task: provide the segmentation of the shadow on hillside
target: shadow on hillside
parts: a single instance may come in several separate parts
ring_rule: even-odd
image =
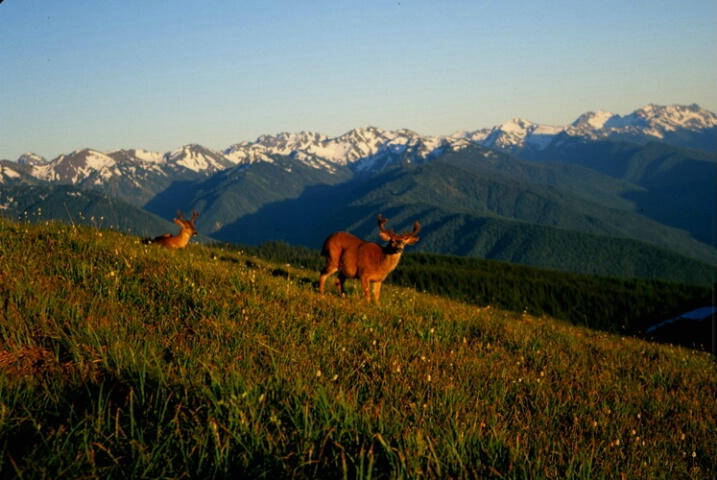
[[[246,215],[214,232],[212,236],[219,240],[249,245],[257,245],[274,240],[280,240],[295,245],[300,245],[320,250],[323,241],[331,232],[350,229],[357,235],[367,235],[376,228],[375,214],[381,211],[387,218],[398,210],[388,208],[385,200],[379,193],[374,203],[357,205],[353,204],[386,182],[386,174],[380,179],[373,177],[365,177],[334,185],[314,185],[306,187],[298,198],[287,199],[265,205],[255,213]]]
[[[715,314],[714,312],[702,318],[682,318],[680,317],[655,325],[642,334],[641,338],[650,341],[666,344],[679,345],[688,348],[712,353],[713,355],[717,355],[717,342],[715,336],[717,332],[717,326],[715,323]]]
[[[714,201],[717,196],[717,191],[713,179],[710,186],[696,189],[692,186],[673,186],[666,190],[655,193],[648,191],[626,193],[623,197],[634,202],[640,214],[665,225],[686,231],[693,236],[696,240],[714,248],[717,247],[715,223],[711,221],[717,214],[717,208]]]
[[[337,205],[342,205],[351,194],[344,186],[330,186],[319,185],[306,188],[303,194],[299,198],[283,200],[265,205],[254,214],[248,214],[214,232],[212,236],[219,240],[248,245],[258,245],[271,240],[281,240],[291,244],[302,245],[315,248],[321,247],[316,245],[308,245],[306,239],[312,237],[312,233],[317,229],[317,219],[322,219],[331,214]]]
[[[168,188],[158,194],[151,200],[143,206],[144,209],[161,217],[172,220],[178,210],[184,212],[191,211],[194,193],[196,188],[196,182],[187,180],[179,180],[173,182]]]

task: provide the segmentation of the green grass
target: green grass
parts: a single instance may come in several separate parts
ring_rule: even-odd
[[[0,478],[16,478],[617,478],[712,478],[717,474],[716,367],[714,357],[704,352],[654,344],[557,322],[548,317],[476,307],[390,285],[383,287],[381,307],[365,304],[354,281],[347,299],[338,298],[333,288],[323,297],[316,292],[317,272],[266,262],[231,250],[191,246],[179,252],[144,245],[136,238],[114,232],[56,224],[30,225],[0,221]]]

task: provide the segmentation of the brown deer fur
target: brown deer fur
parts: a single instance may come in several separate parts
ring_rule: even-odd
[[[182,228],[179,234],[172,236],[171,234],[167,233],[161,236],[154,238],[153,243],[169,248],[176,249],[184,248],[189,242],[191,236],[197,235],[197,232],[194,226],[194,220],[200,215],[194,210],[192,220],[185,220],[183,213],[177,211],[177,217],[173,221]]]
[[[416,236],[421,228],[418,222],[414,222],[414,229],[412,233],[405,233],[400,235],[383,228],[388,219],[383,219],[379,213],[378,222],[380,238],[389,243],[384,246],[371,242],[366,242],[347,232],[336,232],[329,236],[324,242],[321,254],[326,260],[326,267],[321,271],[319,291],[323,294],[326,278],[335,272],[339,271],[338,277],[335,283],[341,296],[344,292],[344,281],[348,278],[356,278],[360,279],[365,300],[370,302],[371,284],[374,285],[373,294],[375,302],[379,303],[381,283],[398,264],[405,245],[413,245],[420,239]]]

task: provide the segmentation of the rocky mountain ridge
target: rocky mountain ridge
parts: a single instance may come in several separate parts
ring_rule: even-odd
[[[29,152],[19,158],[16,164],[28,166],[27,173],[40,180],[79,185],[96,172],[102,172],[98,177],[109,178],[117,174],[119,165],[132,165],[136,168],[163,175],[192,176],[192,172],[204,176],[235,165],[272,161],[273,156],[288,156],[315,168],[331,170],[338,165],[350,165],[357,172],[374,171],[385,167],[391,160],[406,154],[417,162],[440,156],[447,148],[460,149],[473,143],[486,147],[514,153],[526,148],[541,150],[569,139],[594,140],[619,138],[644,143],[651,141],[663,141],[671,135],[708,131],[717,128],[717,115],[695,105],[683,106],[679,105],[661,106],[650,104],[627,115],[622,116],[603,111],[585,113],[568,126],[552,126],[536,124],[520,118],[512,119],[501,125],[471,132],[457,132],[449,136],[427,136],[405,129],[390,131],[371,126],[357,128],[337,137],[332,137],[316,132],[282,133],[274,135],[262,135],[252,142],[246,141],[232,145],[221,151],[194,144],[183,146],[169,152],[163,153],[140,150],[119,150],[105,153],[87,148],[59,156],[51,161]]]

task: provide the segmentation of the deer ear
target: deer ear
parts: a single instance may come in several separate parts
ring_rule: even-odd
[[[410,237],[405,243],[409,245],[412,245],[416,243],[420,239],[417,237]]]
[[[174,219],[174,223],[175,223],[181,227],[183,227],[183,221],[181,219],[177,218]]]
[[[391,237],[389,233],[384,231],[380,231],[379,234],[381,239],[385,241],[387,241],[391,240]]]

